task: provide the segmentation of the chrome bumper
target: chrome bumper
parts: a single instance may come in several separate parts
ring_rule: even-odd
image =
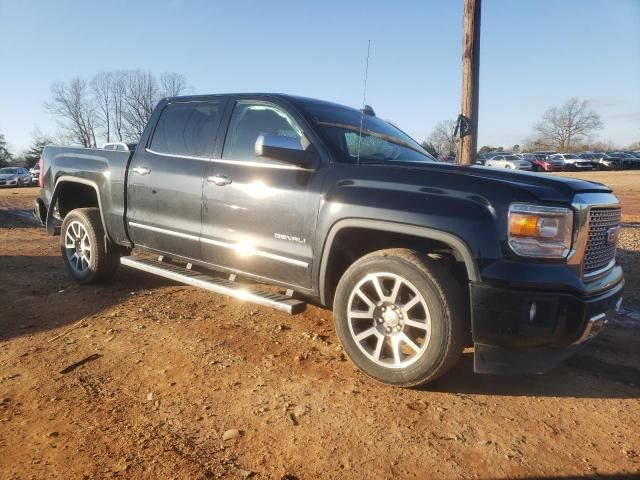
[[[582,334],[574,343],[574,345],[578,345],[590,340],[599,334],[609,321],[609,317],[614,313],[619,312],[623,300],[621,296],[616,303],[613,309],[598,314],[590,318]]]

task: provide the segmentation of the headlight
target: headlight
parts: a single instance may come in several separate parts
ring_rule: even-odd
[[[573,211],[567,208],[542,206],[527,204],[513,203],[509,209],[508,227],[509,233],[509,246],[518,255],[531,257],[562,258],[567,256],[571,248],[573,219]]]

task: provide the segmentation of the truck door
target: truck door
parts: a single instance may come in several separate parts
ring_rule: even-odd
[[[161,110],[155,128],[145,143],[138,146],[128,171],[127,208],[127,223],[129,235],[134,244],[147,247],[159,252],[197,259],[201,256],[199,236],[201,231],[202,201],[201,197],[203,177],[207,166],[213,155],[215,140],[226,100],[222,98],[209,101],[168,102]]]
[[[269,159],[256,157],[255,146],[258,135],[279,135],[301,139],[304,134],[301,121],[281,106],[269,102],[241,100],[235,103],[229,122],[221,158],[208,164],[203,189],[203,212],[202,251],[203,259],[217,265],[295,286],[310,287],[311,280],[312,247],[321,192],[322,169],[309,169]]]

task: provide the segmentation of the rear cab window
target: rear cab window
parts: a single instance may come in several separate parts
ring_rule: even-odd
[[[215,102],[187,102],[183,103],[170,103],[164,107],[158,120],[148,148],[155,153],[200,158],[212,158],[215,144],[217,131],[222,113],[222,104]]]

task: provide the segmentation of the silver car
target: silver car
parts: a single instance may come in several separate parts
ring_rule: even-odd
[[[4,168],[0,168],[0,187],[7,187],[14,186],[18,187],[25,186],[29,186],[31,183],[31,175],[29,171],[25,168],[21,167],[6,167]]]
[[[553,162],[558,161],[562,161],[564,165],[564,169],[569,171],[586,170],[593,170],[593,165],[591,161],[580,158],[577,154],[554,154],[547,159]]]
[[[502,154],[500,155],[496,155],[485,162],[485,166],[489,167],[493,167],[511,169],[523,170],[530,171],[532,170],[532,166],[531,162],[522,159],[515,155],[511,154]]]

